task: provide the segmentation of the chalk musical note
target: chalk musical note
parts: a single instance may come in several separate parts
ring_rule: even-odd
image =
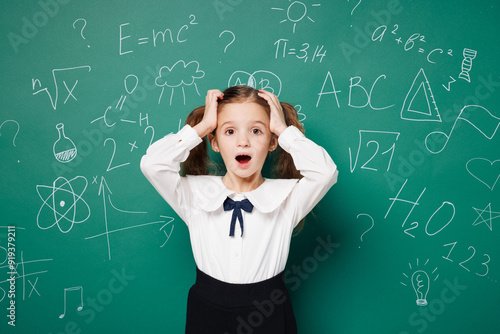
[[[59,316],[60,319],[64,318],[66,314],[67,304],[66,302],[67,298],[67,292],[70,291],[75,291],[80,290],[80,305],[77,309],[77,311],[81,311],[83,308],[83,287],[81,286],[76,286],[78,287],[65,288],[64,291],[64,309],[63,313]]]
[[[428,134],[425,139],[426,148],[433,154],[438,154],[445,148],[452,135],[458,121],[463,120],[469,123],[481,133],[485,137],[490,140],[494,137],[500,125],[500,118],[494,115],[484,107],[477,105],[468,105],[463,107],[452,128],[449,135],[441,131],[435,131]],[[437,150],[429,147],[429,141],[433,141],[438,147],[442,142],[442,147]],[[438,137],[445,137],[445,139],[440,138]]]

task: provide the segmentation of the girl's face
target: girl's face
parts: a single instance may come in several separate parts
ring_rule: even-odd
[[[261,171],[269,151],[273,151],[277,146],[277,138],[272,135],[269,126],[270,119],[264,108],[257,104],[252,102],[246,102],[242,103],[230,103],[224,106],[218,114],[216,134],[210,140],[212,147],[216,152],[220,152],[228,173],[234,180],[247,181],[255,180],[255,178],[262,178]]]

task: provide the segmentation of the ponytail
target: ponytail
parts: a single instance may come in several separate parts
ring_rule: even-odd
[[[296,168],[291,155],[278,146],[276,152],[274,163],[274,173],[273,173],[276,178],[289,179],[301,179],[302,175],[300,173]],[[286,125],[289,126],[294,126],[299,129],[303,133],[305,133],[304,127],[300,122],[298,118],[298,114],[294,107],[287,103],[281,102],[281,107],[282,107]],[[305,218],[303,218],[294,229],[293,234],[294,236],[298,234],[303,228],[305,223]]]
[[[202,142],[191,150],[189,155],[187,159],[181,164],[181,176],[192,175],[205,175],[209,174],[209,166],[214,165],[210,160],[208,149],[208,141],[206,136],[202,138]],[[195,109],[190,113],[186,119],[185,124],[193,127],[197,124],[200,123],[203,118],[205,106],[200,106]]]

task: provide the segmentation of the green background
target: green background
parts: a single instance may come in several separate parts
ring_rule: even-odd
[[[141,174],[138,163],[151,141],[177,130],[191,109],[204,103],[205,91],[238,83],[255,85],[279,93],[279,99],[297,106],[308,137],[325,147],[339,167],[339,180],[309,216],[303,231],[293,239],[286,274],[300,333],[497,333],[500,327],[499,246],[500,185],[495,183],[500,174],[498,122],[500,101],[499,26],[500,8],[496,1],[267,1],[1,1],[0,152],[1,183],[0,194],[0,333],[183,333],[187,294],[196,274],[186,227]],[[6,226],[16,226],[16,328],[8,326],[9,284]],[[410,277],[420,269],[429,276],[428,306],[418,306]],[[58,123],[77,149],[77,156],[69,162],[59,162],[54,154],[73,147],[53,145],[58,139]],[[433,155],[426,147],[426,137],[433,131],[452,132],[442,152]],[[459,78],[465,49],[475,50],[469,81]],[[427,146],[444,145],[443,138],[428,137]],[[155,81],[161,67],[172,71],[160,81]],[[67,308],[63,319],[65,291]]]

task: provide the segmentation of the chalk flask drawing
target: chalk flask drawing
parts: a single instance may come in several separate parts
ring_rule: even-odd
[[[56,127],[59,136],[58,140],[54,143],[53,148],[53,152],[56,159],[60,162],[65,163],[69,162],[75,158],[77,154],[77,149],[75,145],[72,140],[65,135],[64,128],[64,123],[59,123]]]

